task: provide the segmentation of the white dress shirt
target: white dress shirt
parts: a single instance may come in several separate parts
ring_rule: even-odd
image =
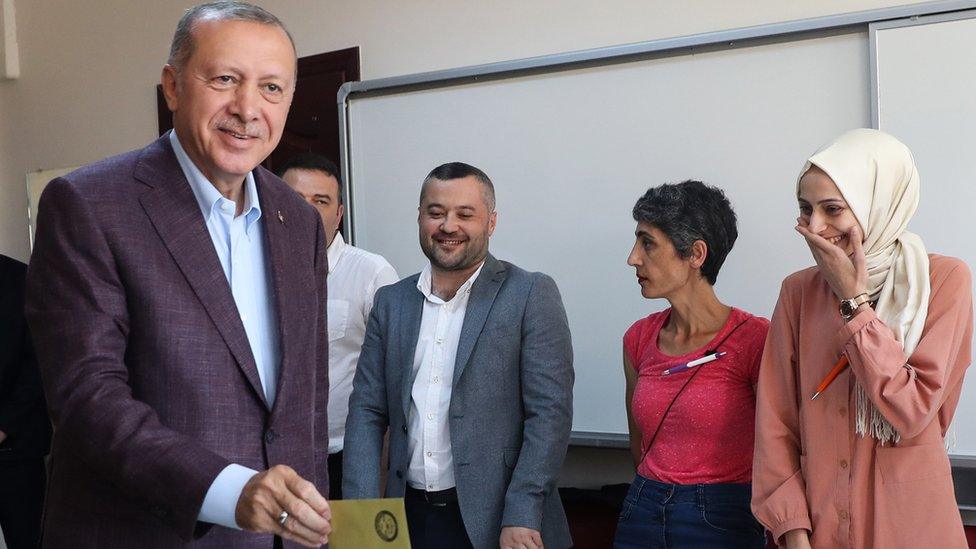
[[[366,326],[376,290],[383,286],[397,282],[399,278],[393,267],[382,257],[345,243],[341,234],[337,234],[328,249],[329,272],[328,277],[328,306],[329,372],[330,385],[328,405],[329,453],[336,453],[342,450],[350,395],[356,366],[364,339]]]
[[[448,418],[457,350],[471,289],[483,267],[483,263],[477,270],[458,290],[452,299],[446,302],[432,293],[432,279],[431,268],[429,263],[420,275],[417,286],[425,297],[419,334],[413,365],[416,375],[411,393],[411,402],[408,419],[408,449],[410,460],[406,480],[412,488],[428,491],[440,491],[455,487],[454,469]]]

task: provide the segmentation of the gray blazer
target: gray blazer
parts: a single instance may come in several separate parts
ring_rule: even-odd
[[[468,536],[476,548],[497,548],[502,526],[521,526],[539,530],[547,548],[569,547],[572,543],[565,514],[555,484],[564,460],[571,432],[573,372],[571,339],[566,316],[555,281],[542,273],[530,273],[489,255],[471,292],[457,350],[450,407],[450,433],[460,509]],[[343,493],[348,499],[380,497],[380,459],[384,435],[389,426],[389,470],[386,489],[387,497],[403,497],[409,463],[407,418],[414,379],[413,362],[420,327],[424,297],[417,288],[418,274],[377,291],[354,381],[344,445]]]

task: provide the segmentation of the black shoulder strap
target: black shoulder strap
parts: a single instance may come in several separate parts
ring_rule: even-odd
[[[666,408],[655,430],[642,454],[641,459],[638,465],[643,462],[652,446],[663,424],[676,401],[691,382],[704,368],[697,368],[680,388]],[[740,322],[727,334],[703,354],[703,357],[715,353],[726,340],[751,318],[751,317]]]

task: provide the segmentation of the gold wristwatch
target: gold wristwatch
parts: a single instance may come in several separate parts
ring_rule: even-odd
[[[843,300],[840,301],[839,310],[840,314],[845,320],[849,320],[853,317],[860,306],[870,301],[870,296],[866,293],[862,293],[852,298]]]

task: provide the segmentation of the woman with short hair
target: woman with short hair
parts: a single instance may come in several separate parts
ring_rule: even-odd
[[[764,532],[749,510],[754,428],[755,384],[769,321],[722,303],[712,289],[722,265],[737,237],[736,216],[722,190],[694,180],[650,188],[633,208],[637,237],[627,263],[634,268],[644,299],[666,298],[671,307],[635,322],[625,334],[623,355],[631,449],[638,473],[624,501],[615,539],[616,548],[763,548]]]
[[[905,230],[919,201],[919,178],[911,151],[894,137],[876,130],[860,129],[847,132],[807,159],[796,185],[800,216],[796,228],[812,252],[816,266],[791,274],[783,283],[762,362],[758,391],[753,510],[779,543],[791,547],[967,548],[943,440],[960,397],[964,373],[970,361],[973,326],[971,274],[961,260],[928,253],[920,237]]]

